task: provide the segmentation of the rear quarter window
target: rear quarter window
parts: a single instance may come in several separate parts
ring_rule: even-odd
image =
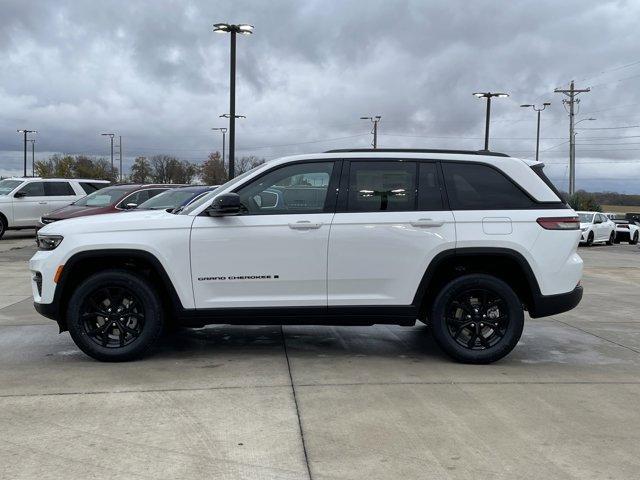
[[[525,209],[530,208],[535,205],[534,201],[525,193],[508,177],[496,169],[487,165],[457,162],[442,162],[446,188],[452,210],[502,210]]]

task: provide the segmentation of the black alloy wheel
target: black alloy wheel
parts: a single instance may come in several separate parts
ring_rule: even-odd
[[[466,363],[484,364],[493,362],[502,358],[511,352],[518,342],[522,333],[524,322],[523,304],[511,287],[501,279],[487,274],[469,274],[456,278],[445,285],[435,299],[428,319],[436,342],[447,354],[456,360]]]
[[[97,344],[107,348],[121,348],[134,342],[140,335],[144,326],[144,309],[139,299],[130,291],[122,287],[116,286],[114,287],[102,287],[88,295],[82,305],[80,314],[84,331],[91,340]]]
[[[615,240],[615,232],[612,232],[607,242],[605,243],[608,245],[613,245]]]
[[[126,361],[138,358],[150,351],[162,334],[164,327],[163,305],[152,283],[146,278],[130,271],[113,269],[99,272],[86,279],[74,290],[67,307],[67,327],[76,345],[86,354],[100,361]]]
[[[505,335],[509,322],[509,318],[504,299],[494,292],[486,289],[472,289],[462,291],[450,300],[446,314],[447,327],[450,335],[460,346],[473,350],[481,350],[495,346]]]
[[[636,231],[633,237],[633,238],[630,242],[630,244],[634,245],[638,244],[639,238],[639,233]]]

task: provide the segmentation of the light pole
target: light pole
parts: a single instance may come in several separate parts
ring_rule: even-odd
[[[225,127],[214,127],[216,128],[211,128],[211,130],[216,131],[220,131],[222,134],[223,141],[222,150],[222,159],[221,157],[223,169],[224,168],[225,150],[225,144],[227,128]]]
[[[111,175],[113,175],[114,171],[114,146],[113,142],[115,134],[113,133],[101,133],[101,136],[106,136],[110,137],[110,148],[111,168]]]
[[[575,192],[575,173],[576,169],[575,154],[575,137],[577,133],[575,129],[575,126],[584,121],[595,121],[596,118],[591,117],[579,120],[573,124],[573,128],[572,135],[570,139],[570,148],[569,171],[569,195],[573,195]]]
[[[32,177],[35,177],[35,169],[34,164],[35,166],[35,159],[34,161],[35,155],[35,146],[34,148],[35,143],[35,139],[29,139],[28,141],[31,143],[32,147]]]
[[[359,118],[362,120],[370,120],[373,124],[373,129],[371,133],[373,134],[373,141],[372,145],[374,149],[377,149],[377,134],[378,124],[381,119],[381,118],[380,114],[376,116],[364,116]]]
[[[536,153],[535,160],[539,162],[539,151],[540,129],[540,120],[541,116],[540,113],[548,106],[550,106],[550,102],[543,103],[541,108],[537,107],[533,104],[524,104],[520,107],[532,107],[537,113],[537,126],[536,147]]]
[[[491,98],[496,97],[500,98],[509,96],[508,94],[504,93],[481,92],[477,92],[472,94],[478,98],[487,98],[486,111],[485,139],[484,150],[487,151],[489,150],[489,130],[490,120]]]
[[[27,135],[30,133],[36,133],[38,132],[34,130],[22,129],[21,130],[17,130],[18,133],[23,133],[24,135],[24,163],[23,174],[25,178],[27,175]]]
[[[234,178],[235,170],[235,118],[237,118],[235,114],[235,88],[236,66],[236,34],[242,34],[249,35],[253,33],[254,26],[247,24],[238,24],[218,23],[213,25],[213,31],[219,33],[230,33],[230,87],[229,122],[229,179]]]

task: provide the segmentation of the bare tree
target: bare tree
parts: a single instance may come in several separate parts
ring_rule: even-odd
[[[207,185],[219,185],[227,181],[228,175],[223,163],[219,152],[209,153],[207,160],[202,164],[200,172],[200,177],[203,183]]]

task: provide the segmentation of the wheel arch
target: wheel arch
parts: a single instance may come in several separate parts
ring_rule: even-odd
[[[451,249],[441,252],[431,261],[415,293],[413,305],[417,307],[420,319],[426,318],[435,298],[444,285],[450,281],[462,275],[473,273],[482,273],[491,275],[501,279],[510,285],[523,303],[525,309],[530,310],[534,309],[536,300],[541,294],[538,282],[528,262],[522,254],[512,249],[496,247],[472,247]]]
[[[134,249],[101,249],[80,252],[76,253],[66,261],[54,295],[54,302],[57,312],[56,318],[62,332],[66,330],[66,308],[74,289],[84,280],[93,274],[103,270],[116,269],[124,269],[146,278],[157,289],[167,313],[183,310],[183,305],[175,288],[163,265],[156,256],[147,251]],[[166,318],[172,318],[172,314]]]

